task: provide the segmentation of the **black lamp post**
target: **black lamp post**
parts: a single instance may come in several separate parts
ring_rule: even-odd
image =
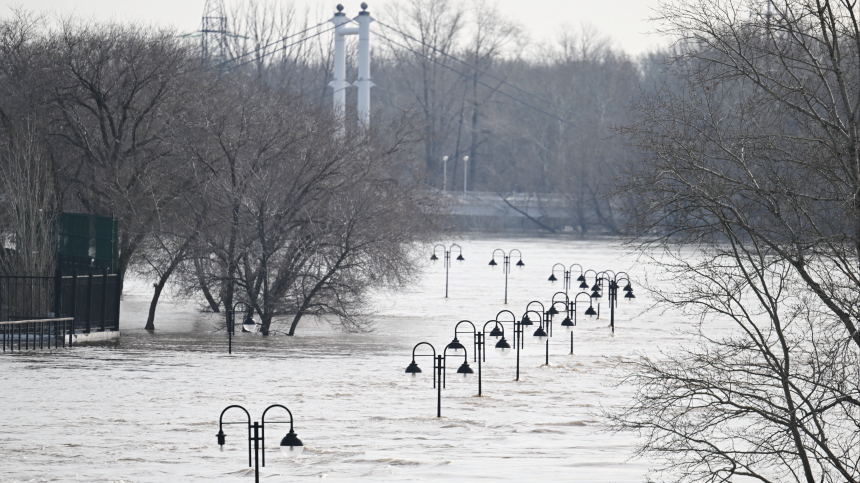
[[[577,314],[576,305],[579,297],[584,295],[589,300],[589,307],[584,313],[591,318],[595,318],[597,314],[594,310],[591,304],[591,298],[589,293],[584,291],[576,294],[573,300],[569,304],[570,308],[570,314],[561,324],[570,334],[570,345],[571,347],[569,355],[575,355],[574,350],[574,338],[573,329],[576,325],[577,319]]]
[[[571,318],[573,305],[572,305],[568,296],[565,292],[558,292],[553,295],[548,313],[550,314],[550,322],[554,319],[551,317],[560,313],[556,308],[557,305],[563,305],[565,317],[560,325],[571,334],[571,355],[573,352],[573,335],[572,330],[573,322]],[[560,296],[564,296],[564,300],[557,300],[555,299]],[[550,328],[553,326],[550,324]],[[547,356],[547,362],[548,360],[548,354]]]
[[[623,290],[625,293],[624,298],[629,301],[635,301],[635,296],[633,293],[633,289],[627,274],[624,272],[619,272],[608,279],[608,300],[610,307],[610,324],[613,336],[614,334],[614,313],[618,300],[618,295],[619,283],[625,281],[627,282]]]
[[[539,313],[536,311],[528,309],[533,304],[538,304],[543,308],[543,304],[538,301],[532,301],[527,305],[527,313],[530,312],[537,314],[539,316],[540,324],[533,334],[538,340],[538,342],[545,342],[545,365],[549,365],[548,357],[549,353],[549,340],[552,335],[552,317],[559,313],[553,304],[551,304],[549,310],[543,310]]]
[[[486,326],[491,322],[499,325],[489,332],[491,337],[498,337],[501,331],[501,338],[496,346],[497,350],[505,356],[508,352],[500,352],[505,349],[510,350],[510,346],[504,338],[504,323],[511,323],[514,334],[514,344],[517,350],[516,365],[516,381],[519,381],[520,367],[520,350],[522,347],[523,325],[531,325],[531,323],[526,317],[522,320],[518,321],[515,315],[509,310],[502,310],[497,314],[495,318],[485,324],[484,328],[486,331]],[[500,320],[500,316],[505,313],[509,314],[512,321]],[[500,343],[505,342],[505,344]]]
[[[237,302],[228,313],[227,331],[228,333],[228,354],[232,354],[232,339],[235,329],[235,318],[236,308],[240,305],[244,305],[246,310],[246,317],[243,322],[242,328],[250,332],[254,332],[257,326],[256,321],[252,318],[253,309],[247,302]]]
[[[223,424],[247,424],[248,428],[249,467],[252,467],[252,441],[253,443],[253,460],[255,471],[255,482],[259,483],[259,457],[262,449],[262,466],[265,467],[265,415],[271,408],[282,408],[290,415],[290,421],[272,421],[268,424],[290,424],[290,431],[281,439],[280,448],[282,453],[289,458],[298,456],[303,450],[303,444],[293,430],[293,417],[291,412],[286,406],[275,404],[266,408],[262,415],[260,423],[252,422],[250,415],[246,409],[239,405],[230,405],[223,410],[219,419],[219,432],[216,436],[222,452],[227,437],[223,431]],[[223,415],[231,408],[241,409],[247,415],[247,422],[223,422]]]
[[[594,284],[590,286],[585,279],[580,285],[580,288],[584,290],[591,290],[591,294],[592,304],[597,306],[596,314],[599,319],[600,307],[599,301],[602,296],[602,283],[603,279],[600,275],[604,272],[599,273],[594,270],[589,269],[584,272],[584,278],[587,278],[589,272],[592,272],[595,280]]]
[[[508,276],[510,272],[510,258],[513,252],[517,252],[519,259],[515,266],[522,269],[524,265],[521,252],[517,249],[513,249],[506,253],[500,249],[496,249],[493,253],[489,266],[494,268],[498,265],[495,260],[495,256],[496,252],[501,252],[503,259],[503,269],[505,276],[505,294],[504,303],[507,304],[508,280]]]
[[[581,265],[574,263],[569,268],[565,269],[564,265],[560,263],[556,263],[552,268],[552,272],[548,280],[554,284],[558,280],[555,275],[556,268],[560,267],[563,274],[563,289],[565,294],[567,294],[572,285],[571,280],[574,266],[579,268],[579,275],[577,279],[578,282],[584,282],[585,278],[583,274],[583,268]]]
[[[438,259],[436,252],[437,248],[441,247],[444,254],[444,265],[446,273],[445,298],[448,298],[448,275],[451,262],[451,253],[455,247],[458,249],[458,255],[456,260],[461,262],[465,260],[462,254],[462,249],[458,244],[453,244],[447,249],[442,244],[437,244],[434,248],[430,258],[431,261],[437,261]]]
[[[545,326],[545,321],[548,316],[548,314],[541,302],[537,301],[532,301],[527,304],[527,309],[523,316],[522,321],[522,325],[534,325],[534,323],[528,314],[533,314],[538,322],[538,328],[534,331],[533,336],[537,338],[539,343],[546,341],[548,346],[548,339],[550,334],[547,329],[552,330],[547,326]],[[538,304],[542,310],[539,311],[530,308],[534,304]]]
[[[467,382],[474,376],[474,372],[468,364],[466,350],[459,342],[452,347],[452,344],[448,344],[443,351],[442,355],[437,355],[434,346],[427,342],[420,342],[413,348],[412,359],[411,363],[406,368],[405,372],[411,383],[420,379],[422,375],[422,371],[415,361],[415,358],[424,356],[433,358],[434,364],[433,369],[435,369],[433,383],[435,388],[437,388],[437,417],[441,417],[441,391],[445,384],[446,375],[445,370],[448,350],[452,350],[452,355],[459,355],[459,351],[462,350],[464,361],[457,371],[458,381]],[[422,345],[426,345],[430,347],[433,352],[432,354],[416,354],[416,349]]]

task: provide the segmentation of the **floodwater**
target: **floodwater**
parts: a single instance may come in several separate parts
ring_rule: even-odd
[[[649,462],[634,458],[636,435],[607,432],[600,412],[627,404],[633,388],[617,385],[619,378],[609,358],[670,349],[690,338],[682,332],[695,322],[661,312],[642,312],[650,303],[643,290],[636,291],[637,304],[618,303],[615,337],[611,337],[605,300],[598,321],[580,315],[575,332],[575,355],[570,356],[570,337],[556,323],[550,345],[550,366],[544,366],[545,346],[528,334],[521,356],[521,381],[514,381],[516,351],[502,358],[491,348],[482,366],[484,398],[477,395],[477,377],[467,384],[453,377],[460,360],[449,358],[449,380],[442,394],[442,418],[436,419],[436,391],[432,387],[430,358],[418,358],[426,377],[413,385],[403,375],[414,345],[425,340],[440,349],[452,339],[455,322],[466,319],[482,324],[506,308],[520,316],[531,299],[546,303],[561,286],[547,281],[553,263],[579,263],[589,269],[627,271],[636,283],[654,270],[611,239],[581,241],[562,238],[482,238],[459,239],[466,261],[451,266],[449,298],[444,298],[445,271],[441,260],[431,265],[405,293],[381,293],[376,296],[375,332],[350,335],[303,320],[295,337],[236,334],[231,357],[219,316],[200,312],[197,303],[172,297],[159,306],[154,334],[143,332],[151,286],[142,280],[128,280],[122,306],[122,341],[114,347],[87,347],[0,355],[0,482],[61,481],[113,482],[254,481],[248,466],[247,432],[242,425],[224,426],[228,442],[220,453],[216,440],[219,413],[230,404],[244,405],[256,422],[267,405],[282,404],[290,408],[305,449],[299,459],[287,460],[276,448],[287,427],[279,424],[267,425],[266,467],[261,469],[262,482],[319,480],[346,481],[547,481],[620,482],[643,481]],[[503,303],[504,273],[487,265],[495,248],[521,250],[524,269],[511,268],[507,306]],[[241,421],[245,414],[230,410],[224,421]],[[471,337],[462,334],[473,370]],[[266,420],[284,420],[285,413],[272,410]]]

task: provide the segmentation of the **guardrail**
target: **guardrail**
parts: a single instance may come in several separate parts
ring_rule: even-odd
[[[68,336],[68,346],[71,348],[74,331],[74,317],[64,317],[62,318],[38,319],[15,321],[0,321],[0,339],[2,343],[3,352],[5,353],[8,345],[10,352],[14,352],[16,341],[18,351],[22,351],[22,340],[25,350],[36,349],[37,341],[39,350],[45,348],[45,341],[49,350],[53,341],[54,348],[66,347],[66,340]]]

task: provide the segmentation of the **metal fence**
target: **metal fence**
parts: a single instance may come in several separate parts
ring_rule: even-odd
[[[76,272],[64,275],[58,270],[54,277],[38,277],[0,276],[0,322],[68,317],[73,319],[72,327],[75,332],[111,331],[119,329],[119,318],[121,283],[119,276],[105,271],[98,273],[89,272],[84,274]]]
[[[66,338],[70,348],[72,344],[72,337],[73,331],[72,326],[73,318],[54,318],[48,319],[0,322],[0,340],[3,352],[16,350],[21,351],[23,345],[23,350],[51,348],[53,343],[53,348],[66,347]]]

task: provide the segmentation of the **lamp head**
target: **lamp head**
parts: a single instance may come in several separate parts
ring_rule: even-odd
[[[556,315],[559,313],[554,304],[553,304],[548,311],[549,314],[552,315]]]
[[[503,331],[497,326],[496,326],[490,331],[489,336],[492,340],[498,341],[503,338]]]
[[[410,382],[415,382],[419,380],[423,376],[422,371],[418,366],[414,360],[406,367],[405,373],[407,377]]]
[[[561,325],[567,332],[571,332],[574,326],[572,320],[568,317],[567,317],[561,322]]]
[[[580,284],[579,287],[581,289],[585,289],[589,288],[588,284],[583,280]]]
[[[600,291],[601,289],[601,288],[598,282],[595,282],[595,283],[591,288],[592,291]]]
[[[286,458],[298,457],[303,451],[303,443],[291,429],[280,442],[280,449]]]
[[[596,311],[594,310],[593,306],[589,306],[589,307],[590,308],[586,309],[585,314],[586,315],[590,318],[594,319],[597,315]]]
[[[632,302],[635,300],[635,296],[632,291],[631,291],[626,294],[625,294],[624,298],[629,301]]]
[[[525,265],[521,259],[516,263],[516,265],[519,269],[523,269]]]
[[[582,273],[576,280],[580,282],[585,282],[585,277]]]
[[[461,262],[465,260],[463,256],[461,255],[463,254],[459,254],[457,258],[456,259],[456,260]]]
[[[551,275],[548,280],[552,283],[554,284],[557,280],[557,279],[554,274],[551,274]]]
[[[519,323],[522,325],[529,325],[527,326],[533,325],[533,324],[528,315],[526,313],[522,318],[521,322]]]
[[[602,295],[599,291],[594,291],[593,293],[592,291],[591,298],[594,299],[599,299],[603,296]]]
[[[223,446],[225,443],[226,436],[223,432],[223,430],[219,429],[219,433],[215,436],[217,436],[218,445],[220,446],[220,450],[223,451]]]
[[[546,332],[542,327],[538,327],[538,328],[534,333],[534,337],[536,337],[537,338],[539,342],[544,342],[547,338],[548,336]]]
[[[431,255],[430,260],[433,261],[437,261],[438,259],[434,251],[434,253]]]
[[[489,266],[493,268],[495,268],[497,265],[493,257],[489,263]]]
[[[464,356],[466,353],[465,347],[463,346],[455,336],[451,343],[447,346],[447,350],[450,350],[450,354],[454,356]]]
[[[502,356],[506,356],[511,350],[510,344],[503,338],[502,338],[496,343],[495,347],[496,351]]]
[[[257,325],[255,321],[252,317],[248,316],[244,321],[242,325],[243,329],[249,332],[256,332],[258,326]]]
[[[474,372],[468,364],[469,363],[465,362],[457,369],[457,375],[458,379],[462,382],[467,382],[471,380],[474,376]]]
[[[631,284],[628,282],[624,288],[623,290],[626,292],[632,292],[633,290]]]

